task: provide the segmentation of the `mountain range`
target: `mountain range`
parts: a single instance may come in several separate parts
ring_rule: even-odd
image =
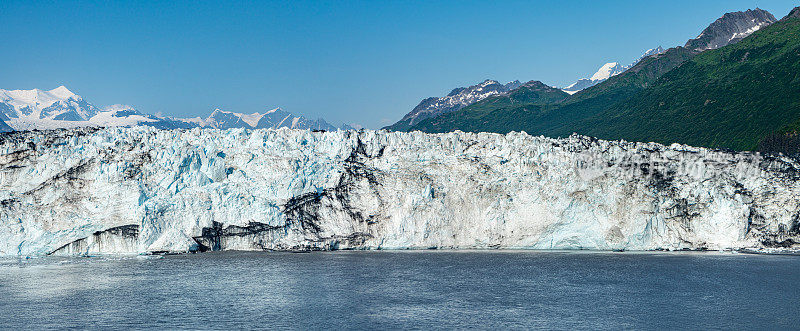
[[[349,125],[335,126],[322,119],[311,119],[293,114],[278,108],[262,113],[244,114],[216,109],[207,118],[178,118],[152,115],[143,113],[130,106],[124,105],[112,105],[102,109],[88,102],[64,86],[49,90],[0,90],[0,131],[69,128],[89,126],[105,127],[114,126],[151,126],[162,129],[188,129],[197,127],[222,129],[239,128],[253,129],[258,128],[283,128],[321,130],[352,129]]]
[[[492,96],[504,95],[522,86],[519,81],[502,84],[494,80],[487,80],[483,82],[472,86],[453,89],[446,97],[432,97],[424,99],[410,112],[399,121],[385,128],[390,130],[401,131],[408,130],[423,120],[458,110]],[[752,33],[775,22],[774,16],[765,10],[757,8],[741,12],[727,13],[703,30],[697,38],[687,41],[686,48],[702,51],[721,47],[735,43]],[[645,51],[643,55],[628,65],[622,65],[618,62],[610,62],[603,65],[589,78],[582,78],[562,89],[566,93],[573,94],[602,82],[631,68],[645,58],[665,52],[663,47],[659,46]]]
[[[531,134],[561,137],[576,133],[607,139],[620,139],[669,143],[682,143],[700,146],[746,150],[778,150],[796,143],[786,140],[796,136],[800,125],[800,111],[796,97],[800,92],[800,30],[797,9],[777,23],[771,14],[760,9],[725,14],[702,32],[698,37],[687,42],[690,47],[677,47],[646,57],[630,68],[595,85],[553,102],[520,102],[513,92],[479,101],[460,110],[424,120],[408,129],[430,132],[447,132],[456,130],[478,132],[498,132],[525,131]]]
[[[726,46],[735,43],[754,32],[777,21],[773,15],[767,11],[758,8],[741,12],[727,13],[704,29],[695,39],[690,39],[684,47],[698,51],[702,51]],[[606,80],[631,68],[644,58],[654,55],[663,53],[665,49],[660,46],[645,51],[643,55],[627,66],[623,66],[616,62],[605,63],[591,78],[583,78],[564,88],[565,92],[572,94]]]
[[[593,75],[562,90],[534,80],[523,84],[518,81],[503,84],[491,79],[468,87],[453,89],[447,96],[423,99],[410,113],[386,129],[401,131],[448,132],[457,130],[473,132],[498,132],[523,131],[536,135],[562,137],[577,133],[600,138],[687,144],[706,147],[800,154],[800,88],[800,11],[799,6],[779,21],[769,12],[759,9],[724,14],[684,45],[665,49],[659,47],[649,50],[631,65],[623,66],[616,62],[607,63]],[[295,115],[278,108],[262,113],[243,114],[217,109],[207,117],[186,119],[144,114],[129,106],[115,105],[100,109],[62,86],[52,90],[0,90],[0,131],[89,126],[152,126],[166,129],[204,127],[211,128],[294,128],[324,130],[349,127],[332,125],[321,119],[311,119]]]
[[[495,80],[488,79],[480,83],[472,86],[455,88],[450,93],[443,97],[431,97],[424,99],[398,122],[384,128],[393,131],[405,131],[423,120],[458,110],[490,97],[505,95],[524,85],[518,80],[503,84]],[[563,89],[567,94],[572,94],[603,81],[611,77],[623,72],[637,63],[645,57],[663,52],[664,48],[660,47],[648,50],[638,59],[628,66],[623,66],[616,62],[606,63],[595,73],[589,78],[583,78]]]

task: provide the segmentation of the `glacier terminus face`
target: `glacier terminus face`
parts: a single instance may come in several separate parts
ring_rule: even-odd
[[[576,135],[561,140],[520,134],[458,133],[434,134],[375,131],[339,131],[215,129],[163,130],[147,127],[128,128],[80,129],[3,133],[0,137],[0,255],[14,256],[188,252],[214,250],[290,250],[470,248],[587,249],[609,250],[752,249],[790,249],[799,241],[800,195],[798,163],[793,159],[674,145],[604,141]]]

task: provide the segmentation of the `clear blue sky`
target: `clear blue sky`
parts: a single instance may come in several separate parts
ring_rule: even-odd
[[[648,48],[680,46],[725,12],[760,7],[780,18],[800,2],[779,0],[561,1],[363,1],[218,2],[126,1],[32,1],[0,0],[0,34],[3,40],[0,55],[0,89],[51,89],[63,84],[96,105],[130,104],[145,112],[188,117],[208,115],[215,107],[248,113],[280,106],[289,112],[324,118],[333,123],[358,123],[375,128],[398,120],[424,97],[444,95],[452,88],[474,84],[488,78],[504,81],[540,80],[550,85],[564,86],[581,77],[589,76],[606,61],[630,62]]]

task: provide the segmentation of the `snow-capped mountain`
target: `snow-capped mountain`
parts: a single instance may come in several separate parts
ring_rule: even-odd
[[[467,87],[461,87],[454,89],[447,95],[443,97],[432,97],[422,100],[412,111],[407,114],[399,121],[388,128],[395,130],[401,130],[404,128],[409,127],[425,119],[438,116],[445,113],[455,111],[491,96],[504,94],[516,89],[523,84],[519,81],[513,81],[506,84],[502,84],[494,80],[487,80],[481,83]]]
[[[800,246],[797,217],[800,206],[800,165],[795,159],[720,151],[686,146],[606,141],[581,136],[553,139],[516,132],[501,134],[457,132],[434,134],[376,131],[226,130],[160,130],[144,127],[10,133],[0,140],[0,255],[88,254],[240,250],[469,248],[594,249],[598,250],[787,249]]]
[[[160,117],[155,115],[142,113],[131,106],[125,105],[113,105],[103,109],[82,126],[107,127],[121,127],[144,126],[151,126],[160,129],[190,129],[199,125],[168,117]]]
[[[604,65],[594,74],[589,78],[594,81],[607,79],[610,77],[623,72],[626,69],[617,62],[612,62]]]
[[[620,65],[618,62],[613,62],[607,63],[602,66],[589,78],[583,78],[564,88],[562,90],[570,94],[574,94],[581,90],[595,85],[611,77],[622,73],[635,65],[643,59],[649,56],[663,53],[666,50],[659,46],[656,48],[650,49],[644,52],[643,55],[630,64],[625,66]]]
[[[101,109],[93,105],[63,86],[47,91],[37,89],[29,90],[0,90],[0,131],[89,127],[113,127],[150,126],[162,129],[187,129],[199,127],[224,129],[235,128],[286,128],[320,130],[353,129],[345,124],[337,128],[322,119],[310,119],[290,113],[278,108],[262,113],[244,114],[216,109],[206,118],[177,118],[143,113],[128,105],[114,105]]]
[[[695,51],[702,51],[710,49],[714,49],[735,43],[756,31],[777,21],[773,15],[767,11],[757,8],[753,10],[727,13],[704,29],[697,38],[688,40],[685,47]],[[647,50],[644,55],[629,65],[621,66],[616,61],[604,65],[590,78],[583,78],[564,88],[563,91],[572,94],[597,84],[611,77],[621,73],[632,67],[647,56],[663,53],[665,50],[659,46],[658,48]]]
[[[78,121],[87,121],[101,110],[87,102],[81,97],[73,93],[64,86],[47,91],[37,89],[27,90],[6,90],[0,89],[0,120],[4,120],[13,127],[20,125],[26,126],[30,123],[36,123],[51,124],[55,121],[73,122]]]
[[[0,90],[0,118],[6,121],[9,126],[15,130],[49,129],[82,127],[89,126],[105,127],[112,126],[131,126],[142,125],[168,129],[183,127],[181,122],[174,122],[168,119],[142,113],[130,106],[124,105],[113,105],[102,109],[88,102],[82,97],[72,92],[63,85],[55,89],[47,91],[37,89],[29,90]]]
[[[223,129],[236,128],[254,128],[261,114],[257,113],[249,114],[245,114],[226,111],[217,108],[206,118],[176,119],[188,123],[194,124],[200,127]]]
[[[335,130],[338,128],[321,119],[309,119],[302,116],[297,116],[278,108],[276,108],[262,115],[254,128],[271,128],[275,129],[280,128],[304,129],[319,130]]]
[[[99,126],[133,126],[145,123],[154,123],[160,121],[161,119],[153,115],[143,114],[131,106],[118,104],[107,107],[88,120],[90,122]]]
[[[174,119],[201,127],[223,129],[239,128],[256,129],[271,129],[283,128],[317,130],[323,130],[352,129],[348,126],[344,125],[338,127],[331,124],[322,119],[310,119],[290,113],[280,108],[276,108],[263,113],[259,113],[245,114],[215,109],[208,118]]]
[[[697,38],[688,40],[684,47],[692,50],[701,51],[723,47],[727,45],[735,43],[751,34],[752,33],[777,21],[775,17],[767,11],[758,8],[751,10],[727,13],[705,28]]]

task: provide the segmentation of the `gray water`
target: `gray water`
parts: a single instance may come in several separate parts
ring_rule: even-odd
[[[259,253],[228,252],[154,258],[96,258],[0,260],[0,328],[166,328],[199,329],[262,328],[317,329],[330,328],[363,329],[495,328],[598,329],[640,328],[655,329],[732,329],[797,328],[800,324],[800,256],[770,256],[727,253],[663,253],[659,254],[580,252],[411,251],[405,252]]]

